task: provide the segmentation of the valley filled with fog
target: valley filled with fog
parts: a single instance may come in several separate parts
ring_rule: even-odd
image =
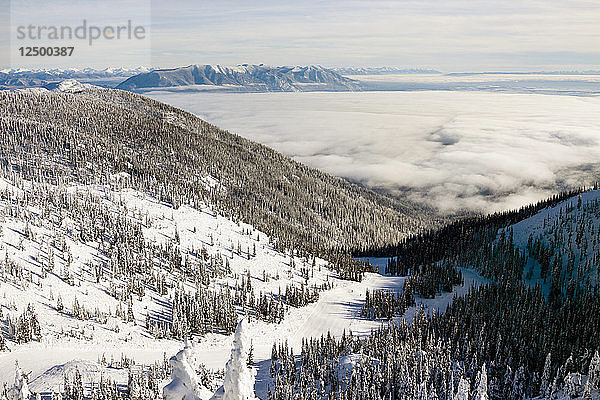
[[[438,91],[259,93],[217,93],[153,91],[146,95],[191,112],[220,127],[283,152],[298,161],[364,185],[398,194],[407,194],[411,199],[433,205],[443,212],[477,211],[484,212],[515,208],[546,197],[564,188],[592,184],[600,169],[600,98],[592,96],[574,96],[474,91]]]

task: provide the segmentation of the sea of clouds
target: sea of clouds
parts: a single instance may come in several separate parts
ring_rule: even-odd
[[[413,200],[433,205],[443,212],[453,213],[463,211],[489,212],[514,208],[542,199],[564,188],[590,184],[600,177],[600,97],[583,97],[554,95],[451,91],[328,93],[176,93],[156,91],[147,95],[194,113],[206,120],[232,132],[269,146],[309,165],[370,187],[408,196]]]

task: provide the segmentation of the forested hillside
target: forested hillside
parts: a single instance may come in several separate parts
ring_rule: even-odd
[[[383,196],[305,166],[267,148],[222,130],[176,108],[124,91],[69,86],[74,94],[44,91],[0,92],[0,355],[0,366],[5,372],[9,355],[29,357],[42,349],[53,367],[31,382],[33,389],[50,399],[54,390],[66,399],[100,398],[159,399],[171,368],[162,354],[152,354],[153,363],[136,365],[132,358],[108,359],[102,352],[125,348],[174,352],[183,338],[195,337],[199,347],[220,358],[223,342],[234,330],[241,314],[252,320],[252,334],[261,335],[261,390],[268,399],[429,399],[446,400],[600,398],[600,294],[598,290],[600,255],[600,190],[566,192],[520,210],[458,220],[440,228],[423,207]],[[335,326],[340,333],[349,319],[376,331],[360,336],[347,331],[342,336],[300,339],[313,331],[307,326],[318,321],[320,333]],[[369,286],[368,264],[349,257],[353,255],[389,257],[385,272],[399,277],[377,276],[378,285]],[[66,348],[97,354],[98,362],[68,362],[58,365]],[[192,371],[213,392],[224,377],[197,364]],[[274,327],[285,325],[276,338],[293,338],[301,352],[296,355],[284,340],[272,347],[270,364],[266,364]],[[1,391],[0,396],[22,389],[28,380],[18,367],[14,388]]]
[[[600,293],[598,288],[600,257],[600,190],[565,193],[519,210],[459,221],[442,228],[409,238],[396,246],[377,250],[394,256],[387,261],[387,273],[408,277],[402,293],[368,293],[361,313],[362,317],[393,319],[414,302],[414,297],[441,294],[461,282],[452,278],[457,267],[474,269],[492,282],[471,290],[466,297],[457,297],[441,314],[419,312],[410,325],[402,318],[364,338],[349,336],[306,341],[296,363],[290,362],[289,352],[283,344],[273,350],[273,399],[287,399],[303,392],[320,399],[326,393],[342,399],[598,399],[600,395]]]
[[[276,238],[278,248],[292,248],[319,254],[352,247],[377,246],[395,242],[427,225],[430,220],[413,205],[389,199],[370,191],[297,163],[266,147],[221,130],[185,112],[138,95],[120,91],[97,89],[74,94],[0,92],[0,150],[2,174],[13,180],[19,178],[54,184],[77,183],[110,183],[114,174],[127,173],[127,185],[171,203],[176,207],[183,205],[195,206],[204,200],[225,215],[248,223]]]
[[[45,357],[37,379],[18,377],[49,398],[51,389],[70,399],[105,395],[133,397],[139,390],[153,398],[162,396],[161,380],[170,372],[162,357],[174,351],[179,341],[190,336],[222,342],[232,333],[241,314],[251,318],[256,331],[286,322],[292,325],[303,317],[302,309],[319,300],[321,293],[339,285],[342,279],[360,281],[370,266],[351,259],[346,250],[352,246],[391,243],[429,223],[429,217],[411,204],[404,204],[307,167],[269,149],[222,130],[180,110],[128,92],[70,85],[68,93],[47,90],[0,92],[0,364],[2,383],[13,379],[14,361],[21,361],[26,368],[38,368],[34,357],[41,350]],[[135,355],[151,352],[150,363],[135,366]],[[128,387],[117,390],[114,381],[123,384],[123,374],[129,375]],[[206,371],[206,386],[214,385],[215,374]],[[76,353],[68,357],[61,348],[73,349]],[[101,378],[105,372],[116,381]],[[141,387],[129,385],[139,379]]]
[[[600,259],[600,238],[599,233],[600,215],[599,190],[564,192],[547,200],[518,210],[456,221],[440,229],[431,231],[405,239],[399,245],[366,251],[368,255],[378,254],[391,256],[385,270],[394,275],[405,275],[416,266],[442,262],[449,265],[459,265],[475,269],[485,277],[500,281],[506,279],[527,281],[530,285],[540,285],[546,297],[553,301],[558,301],[567,294],[581,293],[597,285]]]
[[[381,328],[364,339],[349,334],[337,339],[329,336],[306,341],[296,362],[284,343],[273,349],[271,372],[274,380],[271,399],[309,398],[364,399],[438,399],[442,400],[459,399],[597,399],[600,395],[600,339],[598,335],[600,304],[598,293],[590,293],[576,299],[571,299],[558,309],[551,309],[539,291],[518,283],[506,283],[473,289],[466,297],[455,299],[443,315],[428,316],[422,312],[417,314],[410,325],[403,320]]]

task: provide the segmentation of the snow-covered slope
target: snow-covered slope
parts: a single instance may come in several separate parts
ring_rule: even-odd
[[[34,94],[41,95],[50,92],[75,93],[79,93],[96,89],[100,87],[87,83],[83,83],[75,79],[68,79],[61,81],[53,82],[46,84],[41,87],[31,87],[19,88],[21,87],[12,88],[9,90],[25,94]]]
[[[192,293],[198,286],[184,270],[171,270],[159,262],[154,265],[151,274],[163,276],[167,289],[162,293],[150,284],[127,301],[127,291],[133,283],[124,275],[110,272],[111,259],[107,259],[106,244],[89,237],[82,239],[81,227],[67,206],[56,208],[49,215],[44,205],[29,205],[20,210],[18,204],[27,196],[33,196],[40,187],[30,182],[21,182],[17,185],[0,178],[0,261],[0,301],[8,350],[0,353],[0,381],[9,382],[16,360],[34,378],[47,370],[45,377],[34,381],[36,390],[52,390],[43,383],[69,369],[73,360],[97,361],[103,358],[119,360],[123,355],[141,363],[159,361],[180,347],[180,341],[155,337],[154,332],[146,327],[147,316],[168,322],[172,319],[172,301],[175,288]],[[199,268],[203,264],[215,277],[206,289],[218,293],[223,288],[231,289],[249,276],[254,293],[277,294],[285,291],[287,285],[307,286],[338,282],[322,260],[314,259],[314,266],[305,259],[276,252],[270,244],[268,236],[243,223],[237,223],[216,214],[205,205],[195,209],[185,205],[177,208],[131,189],[112,189],[107,186],[71,186],[62,189],[46,187],[47,191],[56,191],[73,202],[85,202],[107,212],[121,215],[141,228],[144,239],[156,246],[168,246],[178,242],[177,248],[188,266]],[[7,320],[18,318],[29,303],[33,306],[41,328],[41,339],[22,344],[9,334]],[[229,271],[217,271],[217,258],[229,266]],[[76,302],[89,316],[82,318],[76,315]],[[227,337],[216,333],[207,335],[206,341],[214,340]],[[261,322],[263,331],[272,324]],[[132,316],[125,316],[130,303]],[[88,363],[84,370],[96,371]],[[237,307],[239,314],[244,313],[243,307]],[[104,273],[98,274],[98,268],[105,268]],[[28,223],[21,218],[28,214]]]
[[[44,88],[54,91],[70,93],[78,93],[96,88],[96,86],[90,84],[82,83],[75,79],[68,79],[63,81],[58,82],[50,83],[44,86]]]
[[[525,253],[529,258],[524,270],[523,279],[532,284],[539,283],[548,295],[553,275],[567,284],[570,280],[575,285],[583,287],[597,285],[600,281],[599,277],[600,269],[598,265],[600,258],[600,190],[591,190],[564,201],[555,206],[542,210],[535,215],[509,227],[513,235],[514,245]]]
[[[15,361],[29,374],[31,390],[46,393],[61,390],[65,374],[70,378],[78,371],[89,395],[89,384],[103,377],[125,385],[128,378],[128,366],[135,362],[134,371],[162,362],[181,348],[181,341],[174,338],[159,338],[144,324],[147,314],[168,320],[172,317],[173,290],[183,287],[185,291],[194,291],[197,285],[182,271],[169,269],[159,264],[154,266],[154,273],[164,275],[169,289],[164,294],[147,284],[143,295],[136,294],[131,297],[133,320],[125,316],[128,302],[120,295],[130,284],[124,276],[98,278],[97,267],[111,264],[103,245],[94,240],[82,240],[81,228],[67,206],[49,212],[43,204],[18,209],[17,204],[28,196],[34,196],[40,188],[36,183],[0,180],[0,209],[5,217],[1,220],[0,249],[1,270],[0,299],[4,321],[17,318],[29,304],[33,305],[41,327],[41,340],[18,344],[11,338],[7,343],[9,351],[0,352],[0,381],[11,382]],[[304,337],[319,337],[330,332],[335,335],[350,331],[363,336],[382,322],[360,319],[359,314],[366,289],[401,289],[405,278],[368,274],[362,282],[340,281],[322,259],[315,259],[314,268],[311,261],[274,251],[267,235],[246,224],[235,222],[216,214],[206,204],[196,209],[184,205],[176,209],[140,192],[120,187],[127,176],[115,175],[113,185],[73,185],[61,189],[46,186],[48,192],[56,191],[74,202],[86,202],[109,213],[124,215],[130,221],[141,226],[144,239],[158,246],[166,246],[177,242],[181,253],[192,266],[204,263],[210,271],[212,257],[224,258],[232,270],[211,281],[208,289],[217,293],[223,288],[233,289],[249,272],[254,293],[269,293],[276,295],[288,286],[333,284],[333,289],[320,292],[318,302],[302,307],[289,307],[282,322],[276,325],[252,317],[249,327],[258,374],[256,390],[264,399],[269,381],[268,361],[273,343],[287,341],[297,353]],[[202,363],[211,369],[222,369],[229,356],[232,336],[214,332],[194,339],[193,354],[196,368]],[[447,294],[436,300],[419,300],[426,308],[443,310],[453,295]],[[88,319],[80,319],[74,315],[75,301],[93,315]],[[456,288],[461,294],[482,280],[476,276],[465,279],[465,286]],[[206,185],[219,185],[212,178],[206,177]],[[411,308],[404,317],[410,320],[416,308]],[[238,314],[244,314],[244,307],[237,307]],[[27,214],[30,222],[22,221],[23,214]],[[64,309],[58,311],[59,297]]]

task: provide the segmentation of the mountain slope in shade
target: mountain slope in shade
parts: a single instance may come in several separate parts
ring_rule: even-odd
[[[262,65],[252,65],[244,64],[232,67],[216,65],[193,65],[177,68],[156,70],[131,77],[120,84],[116,88],[127,90],[140,90],[161,87],[173,87],[198,85],[205,89],[231,90],[256,92],[279,91],[287,92],[302,91],[351,91],[360,90],[360,84],[333,71],[319,66],[293,67],[274,67]]]
[[[515,246],[521,250],[528,258],[523,273],[523,279],[533,285],[539,284],[547,296],[551,293],[553,280],[563,282],[563,293],[575,287],[597,286],[600,281],[598,262],[600,258],[600,245],[598,233],[600,229],[600,190],[592,190],[575,197],[570,198],[553,207],[549,207],[529,218],[510,226]],[[558,291],[562,286],[555,282],[554,288]],[[567,287],[570,281],[571,288]]]

